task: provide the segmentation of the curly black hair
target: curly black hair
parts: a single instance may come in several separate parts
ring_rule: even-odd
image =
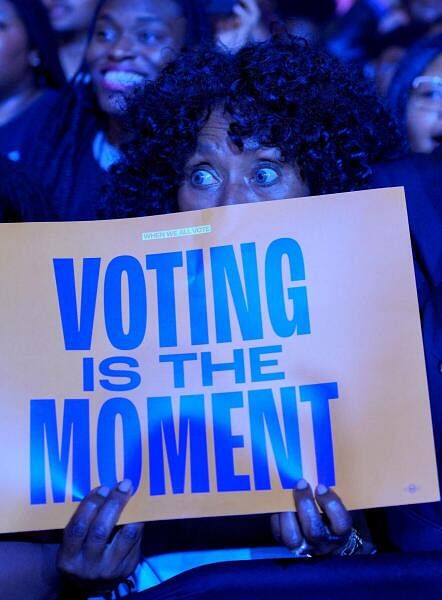
[[[184,54],[165,70],[158,80],[149,84],[133,100],[128,112],[128,127],[133,133],[131,142],[125,146],[123,159],[114,168],[105,217],[124,217],[157,214],[177,211],[177,192],[184,176],[186,162],[195,151],[198,135],[215,107],[222,107],[230,120],[229,136],[240,149],[244,139],[254,138],[263,146],[279,148],[286,162],[296,163],[312,194],[343,192],[367,187],[375,163],[394,157],[401,146],[396,127],[368,83],[350,69],[322,51],[312,49],[304,40],[283,34],[265,42],[246,46],[235,55],[223,53],[212,48],[195,49]]]

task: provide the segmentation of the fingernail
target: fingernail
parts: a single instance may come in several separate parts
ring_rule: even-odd
[[[118,483],[118,490],[124,493],[128,493],[131,489],[132,488],[132,484],[130,480],[128,479],[126,479]]]
[[[322,495],[326,494],[329,490],[329,488],[323,484],[318,484],[318,485],[316,488],[316,494],[318,495]]]
[[[98,488],[95,491],[96,494],[105,498],[109,495],[110,491],[110,488],[106,486],[102,486]]]
[[[308,484],[306,480],[302,478],[297,481],[296,488],[298,490],[304,490],[308,488]]]

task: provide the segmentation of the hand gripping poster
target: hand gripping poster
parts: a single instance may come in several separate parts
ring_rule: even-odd
[[[292,489],[300,477],[336,488],[349,509],[431,501],[439,497],[432,430],[408,225],[403,190],[398,188],[224,207],[163,216],[95,222],[0,224],[1,328],[0,395],[1,465],[3,489],[0,532],[64,527],[78,503],[94,487],[131,479],[135,493],[123,515],[123,522],[292,510]]]

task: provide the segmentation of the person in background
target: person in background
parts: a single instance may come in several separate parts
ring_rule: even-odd
[[[289,33],[308,39],[310,42],[315,43],[319,41],[323,28],[335,18],[336,6],[335,0],[303,0],[299,2],[293,2],[289,0],[277,0],[274,2],[276,11],[280,18],[286,25]]]
[[[409,155],[399,160],[378,165],[375,170],[371,185],[377,187],[404,186],[409,220],[425,355],[438,470],[442,472],[442,237],[442,187],[441,182],[442,160],[442,34],[421,39],[404,54],[392,79],[386,98],[405,138]],[[388,543],[403,551],[442,551],[442,502],[390,508],[384,514]]]
[[[207,32],[202,5],[199,0],[163,0],[160,4],[154,0],[101,0],[98,6],[83,66],[62,93],[46,102],[44,113],[30,115],[18,141],[16,135],[3,139],[0,135],[0,146],[20,154],[24,168],[40,174],[41,184],[53,209],[53,218],[62,220],[95,219],[101,196],[101,189],[107,179],[107,170],[118,158],[120,145],[125,138],[124,116],[127,97],[148,80],[155,79],[167,63],[175,58],[183,47],[201,41]],[[27,132],[32,127],[32,140]]]
[[[442,143],[442,33],[421,40],[408,50],[402,58],[388,89],[386,97],[386,102],[393,112],[407,140],[408,148],[412,152],[430,153]]]
[[[5,184],[0,190],[0,217],[6,221],[18,220],[95,219],[101,195],[100,185],[106,181],[105,170],[119,155],[114,146],[118,146],[125,134],[121,125],[127,97],[147,80],[156,78],[164,66],[178,54],[183,46],[189,46],[205,38],[209,29],[205,18],[204,5],[196,0],[109,0],[102,0],[98,6],[86,63],[74,81],[62,92],[54,96],[42,95],[42,104],[37,111],[30,111],[18,136],[16,130],[0,138],[0,147],[8,148],[9,140],[22,160],[18,167],[26,169],[26,199],[38,205],[22,207],[23,194],[17,198],[16,190]],[[0,536],[0,586],[3,596],[9,600],[56,600],[61,589],[55,562],[59,541],[56,534],[34,535]],[[28,177],[35,173],[39,176],[38,186]],[[122,494],[125,499],[128,492],[127,488]]]
[[[8,131],[4,126],[10,122],[19,120],[28,109],[39,101],[44,90],[61,88],[65,82],[63,73],[57,57],[56,42],[47,17],[45,9],[39,0],[0,0],[0,130],[9,135]]]
[[[440,144],[430,153],[416,153],[395,161],[379,165],[375,170],[371,186],[377,187],[404,186],[411,234],[417,289],[420,310],[436,451],[439,473],[442,472],[442,274],[442,145]],[[389,541],[398,549],[409,552],[422,551],[442,551],[442,502],[389,508],[386,512]]]
[[[356,0],[350,10],[332,22],[325,32],[324,37],[324,42],[328,50],[346,62],[354,62],[364,67],[371,61],[376,59],[388,48],[392,46],[408,47],[425,35],[430,34],[442,16],[442,9],[440,0],[407,0]],[[369,64],[368,74],[372,74],[372,68]]]
[[[57,36],[60,60],[64,70],[67,80],[71,79],[75,74],[79,68],[82,62],[87,43],[89,31],[98,0],[43,0],[48,12],[52,26]]]
[[[291,34],[316,42],[319,37],[321,28],[332,19],[335,14],[335,0],[320,0],[291,2],[282,0],[242,0],[234,5],[230,15],[215,18],[215,26],[216,36],[221,48],[236,51],[249,42],[258,42],[267,40],[276,30],[285,29]],[[207,6],[211,7],[211,1]]]
[[[434,23],[442,17],[442,3],[438,0],[404,0],[404,5],[410,15],[410,19],[423,23]]]

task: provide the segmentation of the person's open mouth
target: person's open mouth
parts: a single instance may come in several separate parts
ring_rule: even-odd
[[[147,78],[139,73],[132,71],[114,70],[107,70],[102,73],[102,77],[103,87],[110,91],[126,91],[126,90],[142,84]]]

